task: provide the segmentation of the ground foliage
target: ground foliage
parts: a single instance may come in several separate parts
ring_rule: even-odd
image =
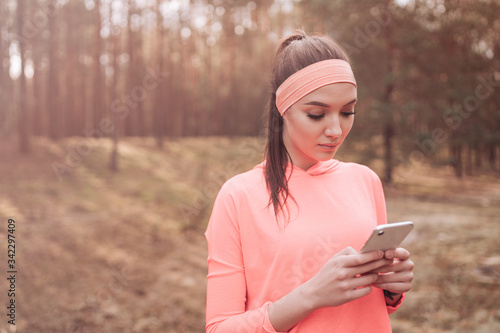
[[[109,171],[106,164],[111,145],[110,140],[99,140],[77,166],[59,180],[52,167],[52,162],[64,160],[69,147],[77,147],[82,138],[71,138],[56,144],[43,138],[36,138],[32,156],[19,155],[11,142],[0,146],[1,157],[0,170],[2,189],[0,196],[0,215],[2,219],[15,218],[17,225],[18,295],[17,332],[51,333],[56,332],[203,332],[206,279],[206,244],[203,235],[215,195],[224,180],[261,162],[262,138],[214,137],[171,140],[160,151],[152,138],[129,138],[120,144],[121,169],[119,173]],[[495,332],[500,330],[500,263],[499,250],[500,182],[490,175],[456,180],[451,169],[423,163],[396,175],[395,184],[385,187],[390,221],[413,220],[417,226],[406,244],[416,264],[414,286],[403,305],[392,317],[394,332]],[[354,142],[341,148],[339,159],[367,163],[378,173],[384,164],[375,158],[367,159],[363,149]],[[6,249],[6,227],[0,230],[0,247]],[[5,320],[0,325],[0,332],[11,332]],[[4,302],[7,283],[4,279],[0,283]]]

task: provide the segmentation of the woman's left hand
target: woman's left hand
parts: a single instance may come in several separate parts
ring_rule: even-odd
[[[414,263],[410,259],[410,252],[403,248],[398,248],[394,250],[385,250],[385,259],[393,259],[393,263],[382,267],[376,270],[376,272],[380,273],[376,282],[372,284],[372,286],[389,291],[393,293],[401,293],[409,291],[411,289],[412,281],[414,276],[412,271],[414,267]]]

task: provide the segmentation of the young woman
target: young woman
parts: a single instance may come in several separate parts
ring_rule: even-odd
[[[345,52],[333,41],[327,38],[297,33],[283,41],[277,52],[272,79],[272,91],[269,108],[268,138],[264,162],[247,172],[234,177],[225,183],[217,196],[206,233],[208,245],[207,332],[364,332],[392,332],[388,315],[396,310],[411,287],[413,264],[406,249],[358,253],[376,225],[386,223],[385,201],[380,180],[374,172],[360,164],[338,162],[333,157],[353,126],[357,91],[356,82]]]

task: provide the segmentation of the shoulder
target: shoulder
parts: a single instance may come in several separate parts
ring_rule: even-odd
[[[350,162],[340,162],[339,166],[341,171],[350,174],[354,175],[359,177],[360,176],[364,178],[377,180],[380,181],[380,179],[378,175],[371,169],[368,166],[356,163]]]
[[[372,190],[377,192],[383,189],[382,181],[375,171],[374,171],[367,166],[361,164],[349,162],[341,162],[339,168],[339,173],[341,173],[341,177],[347,180],[348,178],[350,185],[357,184],[367,189],[371,188]]]
[[[219,196],[230,196],[234,198],[238,198],[247,193],[262,189],[263,185],[265,189],[265,180],[264,176],[263,169],[258,167],[256,167],[251,170],[234,176],[227,180],[222,186],[219,192]]]
[[[264,207],[267,205],[261,201],[267,199],[267,190],[262,169],[258,170],[254,169],[232,177],[225,182],[220,189],[215,199],[212,211],[212,215],[216,215],[222,211],[227,215],[228,214],[235,217],[243,211],[257,209],[262,206]]]

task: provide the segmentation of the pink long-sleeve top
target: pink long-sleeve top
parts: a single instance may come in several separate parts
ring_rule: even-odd
[[[289,209],[288,219],[279,213],[277,220],[265,185],[263,163],[258,165],[252,170],[234,177],[225,183],[217,196],[205,235],[208,243],[208,262],[206,331],[211,333],[276,332],[269,321],[268,306],[293,290],[316,274],[328,259],[347,246],[359,250],[367,239],[376,225],[386,223],[386,210],[383,189],[379,178],[373,171],[362,165],[331,160],[318,163],[306,171],[290,165],[288,172],[292,173],[288,186],[293,198],[286,201]],[[321,308],[311,313],[289,331],[294,333],[335,332],[373,332],[379,333],[392,332],[388,315],[396,310],[401,301],[394,307],[386,305],[382,289],[374,288],[369,295],[337,307]]]

